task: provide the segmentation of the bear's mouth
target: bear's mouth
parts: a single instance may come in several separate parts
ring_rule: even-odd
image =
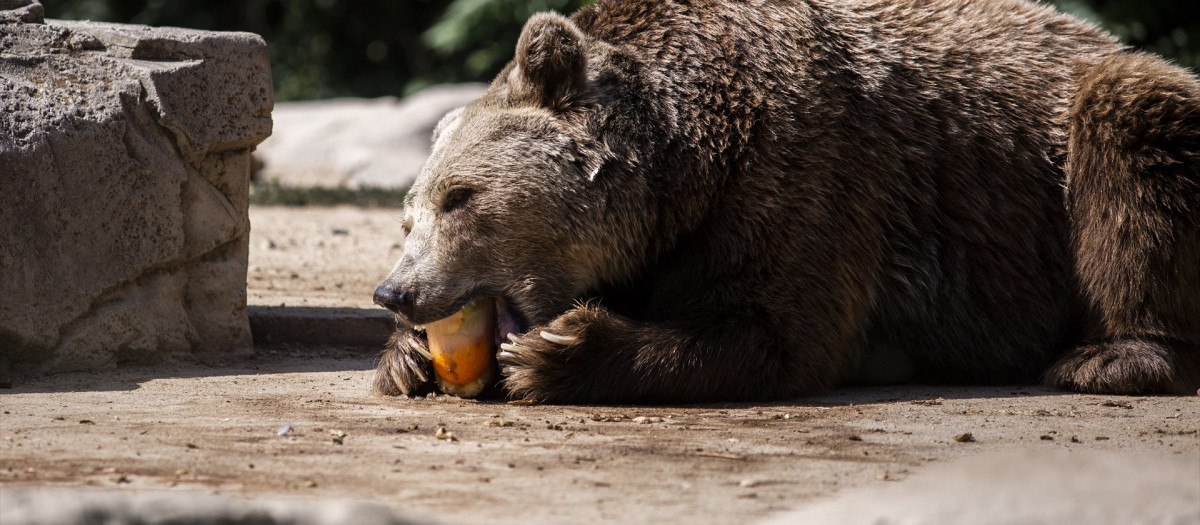
[[[493,349],[498,352],[499,345],[509,340],[508,334],[521,335],[529,329],[526,319],[512,304],[512,302],[503,297],[497,296],[492,298],[495,304],[495,313]],[[412,325],[412,329],[421,341],[428,345],[428,338],[424,324],[419,325]],[[478,299],[473,299],[465,304],[469,304]]]
[[[501,297],[495,297],[496,315],[495,348],[498,350],[500,344],[508,341],[508,335],[511,334],[519,335],[525,333],[529,328],[524,318],[511,304],[511,302]]]

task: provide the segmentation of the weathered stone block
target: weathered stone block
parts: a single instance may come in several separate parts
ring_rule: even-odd
[[[41,6],[30,0],[0,0],[0,372],[13,367],[29,372],[86,370],[126,361],[143,362],[188,352],[208,361],[252,352],[245,300],[249,222],[247,212],[251,149],[270,134],[273,101],[267,47],[257,35],[41,19]]]

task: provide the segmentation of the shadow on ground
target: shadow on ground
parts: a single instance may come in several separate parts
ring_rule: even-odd
[[[278,374],[298,374],[318,372],[367,371],[374,369],[383,341],[377,345],[356,345],[277,343],[256,343],[255,357],[225,363],[207,364],[194,361],[173,362],[147,365],[119,365],[110,369],[93,372],[67,373],[22,380],[10,388],[0,390],[0,399],[5,394],[45,393],[83,391],[134,391],[143,383],[154,380],[233,376],[268,376]],[[729,402],[644,405],[644,409],[693,408],[719,408],[742,409],[750,406],[776,408],[801,406],[812,407],[838,407],[903,403],[937,406],[945,400],[998,400],[1037,397],[1069,397],[1075,394],[1038,385],[964,386],[905,384],[901,385],[839,388],[827,394],[772,402]],[[499,394],[493,393],[477,402],[505,404]],[[371,396],[364,389],[363,397]]]
[[[138,389],[141,384],[154,380],[238,376],[267,376],[279,374],[298,374],[318,372],[359,371],[374,369],[378,349],[354,346],[302,345],[283,343],[256,346],[254,357],[223,363],[207,364],[192,360],[143,365],[122,364],[108,369],[91,372],[65,373],[19,380],[10,388],[0,390],[0,401],[7,394],[101,391],[129,391]]]

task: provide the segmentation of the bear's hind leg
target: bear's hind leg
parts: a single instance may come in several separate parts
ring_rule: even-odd
[[[1130,337],[1113,339],[1094,344],[1083,345],[1072,350],[1053,367],[1047,375],[1047,381],[1054,385],[1091,393],[1124,394],[1174,393],[1183,394],[1191,393],[1197,383],[1195,354],[1200,350],[1193,345],[1190,349],[1179,342],[1155,341],[1149,338]]]
[[[1087,344],[1072,349],[1045,374],[1048,384],[1095,393],[1192,393],[1200,384],[1200,82],[1187,71],[1149,54],[1131,53],[1110,57],[1082,73],[1071,108],[1067,177],[1067,195],[1076,258],[1075,267],[1088,313]]]

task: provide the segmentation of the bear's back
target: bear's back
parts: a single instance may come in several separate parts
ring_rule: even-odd
[[[644,70],[638,81],[669,109],[659,125],[679,152],[658,155],[672,162],[655,170],[668,192],[689,194],[678,207],[704,219],[696,246],[678,246],[680,267],[658,268],[663,304],[701,278],[686,268],[750,267],[768,260],[785,275],[822,276],[834,265],[849,275],[870,276],[869,291],[845,308],[869,312],[865,345],[930,349],[927,370],[937,376],[936,364],[959,371],[960,379],[1023,377],[1046,360],[1047,341],[1061,341],[1075,309],[1063,191],[1068,108],[1076,70],[1123,49],[1116,39],[1091,25],[1043,6],[1019,0],[844,0],[701,2],[631,0],[602,3],[575,18],[586,33],[637,56]],[[775,283],[781,303],[809,292]],[[963,341],[976,342],[977,363],[961,363]],[[752,245],[737,247],[730,239],[757,239]]]

